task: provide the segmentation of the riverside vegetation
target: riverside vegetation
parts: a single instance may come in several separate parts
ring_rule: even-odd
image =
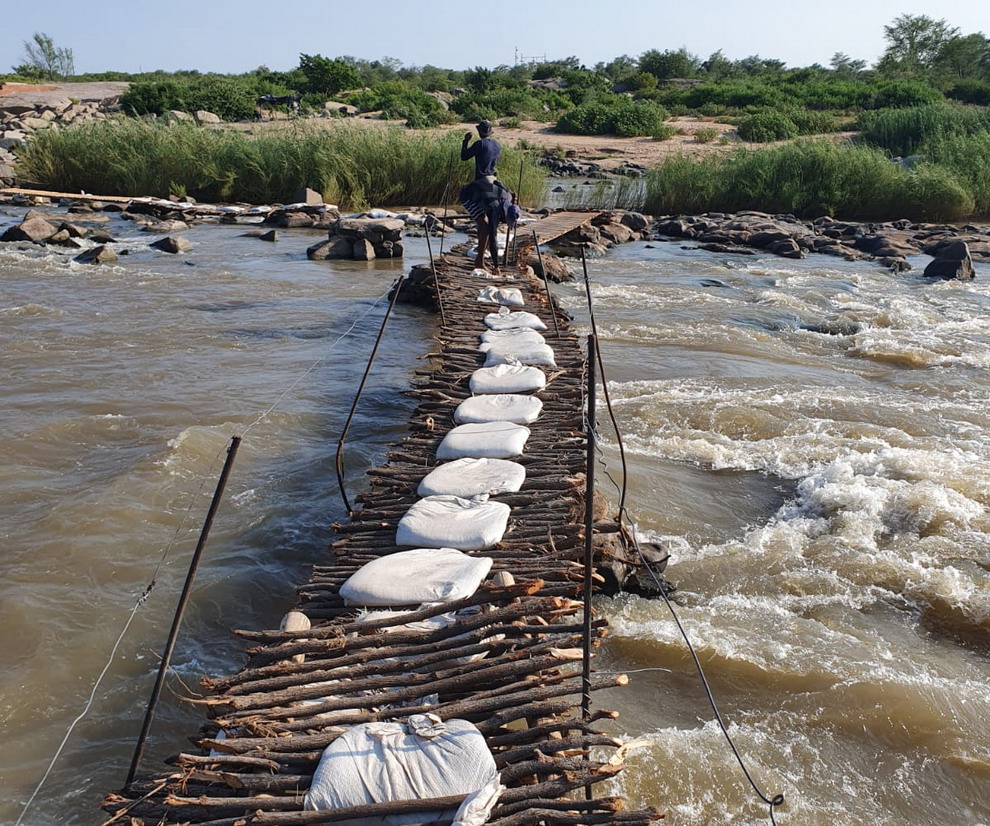
[[[303,121],[289,133],[249,135],[237,131],[204,129],[189,123],[162,124],[129,119],[39,133],[25,148],[21,157],[22,175],[45,186],[66,191],[96,191],[108,195],[142,193],[188,197],[215,202],[280,203],[307,186],[320,192],[326,202],[360,210],[369,206],[438,204],[456,197],[457,188],[469,179],[471,170],[459,162],[459,136],[452,133],[440,138],[394,127],[377,129],[342,123],[331,131],[308,127]],[[513,182],[523,202],[536,203],[544,188],[544,175],[531,156],[507,146],[503,153],[502,168],[513,170]]]
[[[646,185],[616,187],[611,205],[661,214],[749,208],[812,217],[826,213],[870,221],[901,217],[919,220],[964,221],[990,216],[990,41],[983,33],[963,34],[943,20],[904,14],[884,28],[888,49],[873,68],[838,52],[829,65],[788,69],[779,61],[754,56],[732,62],[717,51],[705,61],[685,51],[648,51],[636,58],[624,55],[589,69],[575,57],[540,63],[456,71],[430,66],[407,68],[390,58],[374,61],[301,54],[298,67],[283,73],[266,67],[238,76],[201,75],[197,72],[83,75],[75,80],[126,80],[132,84],[120,103],[128,117],[121,122],[39,133],[19,153],[20,175],[35,184],[53,189],[188,196],[210,200],[277,201],[305,186],[320,190],[327,200],[351,206],[436,204],[466,172],[456,163],[453,182],[448,173],[454,138],[425,137],[417,128],[484,119],[501,122],[504,136],[522,118],[553,122],[559,132],[667,139],[676,131],[666,119],[686,115],[731,123],[741,143],[701,157],[671,156],[649,171]],[[206,108],[228,121],[255,118],[258,97],[299,95],[299,126],[281,134],[256,136],[134,119]],[[325,133],[304,127],[306,114],[337,115],[329,102],[403,121],[415,131],[342,128]],[[543,193],[535,152],[503,138],[507,153],[502,163],[525,202],[535,204]],[[22,79],[31,79],[32,65],[17,67]],[[753,150],[745,144],[776,144]]]

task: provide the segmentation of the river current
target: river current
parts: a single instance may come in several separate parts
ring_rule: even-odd
[[[589,262],[593,306],[628,469],[626,506],[641,535],[670,548],[676,611],[694,644],[734,743],[765,795],[785,794],[777,823],[972,826],[990,821],[990,267],[978,264],[976,281],[927,283],[920,255],[912,273],[893,274],[865,262],[720,255],[669,243],[636,242]],[[133,224],[112,217],[109,229],[131,252],[112,265],[88,266],[53,248],[0,244],[0,357],[6,384],[0,434],[0,726],[0,823],[15,823],[44,777],[22,823],[100,823],[99,800],[123,784],[176,601],[231,435],[244,439],[205,554],[144,762],[147,767],[188,746],[206,713],[179,698],[197,696],[199,678],[239,669],[245,648],[232,629],[275,627],[344,513],[334,473],[335,447],[397,276],[428,256],[424,241],[408,238],[406,262],[310,262],[304,253],[323,233],[286,229],[275,244],[242,235],[250,227],[206,224],[186,231],[194,249],[177,257],[155,252]],[[621,711],[613,731],[645,740],[613,787],[632,803],[658,806],[671,826],[769,823],[767,807],[751,789],[714,720],[686,649],[664,603],[626,596],[596,602],[613,627],[595,667],[630,674],[630,687],[595,695],[595,704]],[[391,442],[401,438],[413,401],[402,394],[429,348],[438,319],[421,309],[398,307],[345,446],[346,485],[352,498]],[[617,437],[602,414],[602,491],[615,502],[622,479]],[[590,328],[584,284],[553,287],[583,332]],[[0,230],[20,220],[23,209],[0,208]]]

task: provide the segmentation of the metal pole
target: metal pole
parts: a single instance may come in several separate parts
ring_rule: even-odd
[[[447,178],[445,185],[443,198],[444,202],[444,207],[442,223],[443,229],[441,236],[440,246],[438,256],[442,259],[445,238],[447,229],[447,212],[449,196],[449,189],[452,177],[452,173],[454,162],[454,156],[456,152],[456,147],[452,152],[449,160]]]
[[[129,789],[136,775],[161,693],[185,610],[187,606],[202,554],[242,437],[234,436],[228,449],[228,454],[189,566],[184,586],[177,605],[170,631],[136,747],[125,783],[125,790]]]
[[[446,323],[445,314],[437,270],[432,250],[432,246],[430,238],[430,230],[426,229],[426,237],[431,268],[434,279],[434,285],[436,290],[437,300],[441,318],[441,327],[446,330]]]
[[[586,423],[586,466],[584,576],[583,653],[583,670],[582,711],[583,719],[587,720],[590,716],[590,694],[591,688],[590,671],[592,578],[593,574],[593,532],[595,433],[596,399],[596,379],[595,336],[591,333],[588,338],[588,377]]]
[[[583,600],[583,624],[582,699],[581,703],[582,719],[586,721],[590,719],[591,689],[591,645],[593,568],[594,478],[596,398],[596,379],[595,336],[592,332],[588,338],[588,386],[586,420],[586,463],[584,577]],[[586,799],[592,800],[592,790],[590,784],[585,787]]]
[[[543,273],[543,278],[545,285],[546,293],[552,316],[556,335],[559,337],[560,333],[558,322],[549,286],[546,267],[540,250],[538,236],[534,229],[533,236],[534,242]]]
[[[353,515],[353,511],[346,493],[343,476],[343,451],[344,443],[373,364],[387,324],[394,308],[400,291],[403,278],[400,276],[392,293],[391,300],[385,315],[363,375],[337,444],[335,459],[335,467],[339,489],[349,517]]]

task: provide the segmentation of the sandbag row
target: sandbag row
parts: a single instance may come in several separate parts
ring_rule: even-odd
[[[485,286],[477,301],[502,303],[501,312],[490,316],[503,328],[481,342],[480,350],[487,353],[486,367],[473,374],[470,387],[477,395],[459,404],[452,417],[456,425],[444,436],[435,454],[442,463],[423,478],[418,487],[420,497],[398,522],[395,545],[413,548],[368,561],[345,581],[338,592],[346,604],[379,609],[450,602],[472,596],[493,566],[491,557],[470,557],[466,552],[485,550],[499,543],[506,531],[511,507],[489,497],[519,490],[525,480],[525,467],[510,460],[522,454],[531,431],[526,425],[538,419],[543,402],[522,392],[541,389],[547,380],[540,369],[523,364],[524,360],[555,367],[553,352],[530,326],[509,327],[505,305],[522,306],[521,291]],[[305,802],[306,809],[332,810],[390,800],[418,799],[463,794],[468,796],[454,817],[455,823],[483,823],[503,788],[491,753],[477,727],[460,719],[443,721],[434,715],[412,715],[407,723],[376,723],[353,726],[324,751]],[[477,809],[480,819],[472,819],[470,810]]]
[[[456,425],[444,436],[436,451],[436,458],[453,466],[441,465],[426,476],[417,490],[423,498],[411,506],[397,525],[396,546],[427,548],[452,548],[464,551],[483,551],[499,544],[506,531],[510,514],[509,505],[488,499],[501,493],[518,491],[525,479],[525,467],[511,460],[522,455],[531,432],[527,425],[536,421],[542,409],[542,401],[525,393],[538,391],[546,387],[546,376],[540,368],[522,361],[531,359],[550,366],[555,365],[553,352],[538,331],[547,326],[531,312],[513,312],[503,305],[498,312],[485,315],[486,332],[482,335],[478,349],[490,358],[496,353],[496,364],[474,370],[468,386],[475,395],[459,404],[453,414]],[[486,300],[494,288],[485,287],[478,300]]]

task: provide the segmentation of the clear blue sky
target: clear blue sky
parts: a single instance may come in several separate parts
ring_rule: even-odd
[[[837,51],[872,64],[884,50],[883,27],[900,14],[925,14],[971,33],[990,34],[990,0],[736,0],[680,0],[503,0],[499,2],[417,0],[294,0],[283,4],[269,0],[171,0],[165,4],[143,0],[34,0],[5,0],[0,17],[0,73],[26,61],[24,45],[37,31],[51,36],[56,46],[72,49],[77,73],[195,69],[205,72],[242,73],[264,65],[280,71],[296,67],[300,53],[330,57],[349,55],[370,60],[393,56],[407,66],[433,65],[453,69],[514,64],[516,55],[554,59],[575,55],[588,67],[624,54],[636,57],[649,49],[686,49],[704,58],[720,48],[730,60],[752,55],[783,60],[790,68],[828,62]]]

